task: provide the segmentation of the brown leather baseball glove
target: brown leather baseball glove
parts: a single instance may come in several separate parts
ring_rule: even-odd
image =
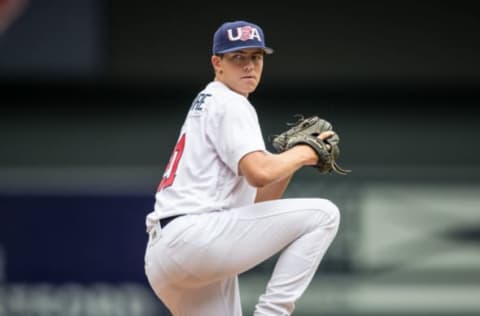
[[[340,167],[336,162],[340,153],[339,144],[340,138],[336,133],[332,136],[322,141],[318,136],[325,131],[331,131],[332,127],[331,123],[317,116],[313,116],[308,118],[301,116],[298,121],[292,124],[287,124],[292,127],[273,138],[272,145],[278,152],[282,152],[300,144],[305,144],[314,149],[318,156],[318,163],[314,166],[320,173],[325,174],[330,173],[334,171],[339,174],[344,175],[348,174],[352,170],[347,170]]]

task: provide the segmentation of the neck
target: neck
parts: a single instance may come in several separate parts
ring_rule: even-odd
[[[226,82],[220,78],[218,77],[220,76],[215,76],[214,79],[214,81],[216,81],[220,82],[226,86],[231,90],[245,97],[246,98],[248,98],[249,94],[247,93],[242,93],[238,91],[237,91],[234,89]]]

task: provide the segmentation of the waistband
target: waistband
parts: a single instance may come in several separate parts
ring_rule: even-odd
[[[176,215],[164,218],[163,218],[159,220],[160,226],[162,229],[166,226],[172,221],[177,218],[186,215],[184,214],[179,214],[181,215]]]

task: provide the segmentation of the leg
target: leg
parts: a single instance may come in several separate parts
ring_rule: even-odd
[[[267,286],[266,291],[260,298],[254,313],[255,316],[280,315],[289,315],[293,312],[296,300],[302,295],[310,283],[319,264],[336,234],[338,226],[335,219],[330,225],[319,226],[315,229],[303,235],[288,246],[281,254],[276,264],[271,278]]]
[[[153,288],[169,287],[165,284],[174,284],[185,290],[195,288],[205,288],[214,283],[236,275],[252,268],[281,250],[286,249],[280,257],[266,291],[262,296],[256,309],[256,315],[290,315],[293,310],[294,302],[304,291],[310,282],[320,261],[337,232],[339,220],[339,212],[335,205],[328,200],[318,199],[290,199],[271,201],[220,212],[185,216],[171,223],[163,232],[159,245],[151,248],[156,262],[153,266],[155,271],[162,271],[163,278],[155,278],[151,272],[149,278]],[[170,305],[177,305],[174,300],[168,298]]]
[[[204,316],[208,315],[215,316],[242,316],[242,312],[238,282],[238,278],[236,277],[231,277],[215,282],[203,287],[195,288],[187,288],[181,289],[182,293],[181,298],[176,306],[177,313],[173,314],[176,316]]]

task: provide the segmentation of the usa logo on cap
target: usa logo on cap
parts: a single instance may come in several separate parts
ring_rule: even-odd
[[[228,38],[230,41],[234,41],[238,40],[245,41],[253,39],[257,39],[260,43],[262,40],[257,29],[248,25],[249,26],[245,26],[236,28],[236,33],[235,37],[233,34],[234,30],[233,29],[229,29],[227,30]]]
[[[233,22],[226,22],[215,32],[214,36],[212,52],[216,54],[226,53],[248,48],[262,48],[266,54],[272,54],[273,50],[265,45],[265,38],[262,29],[257,25],[253,23],[245,21],[235,21]]]

